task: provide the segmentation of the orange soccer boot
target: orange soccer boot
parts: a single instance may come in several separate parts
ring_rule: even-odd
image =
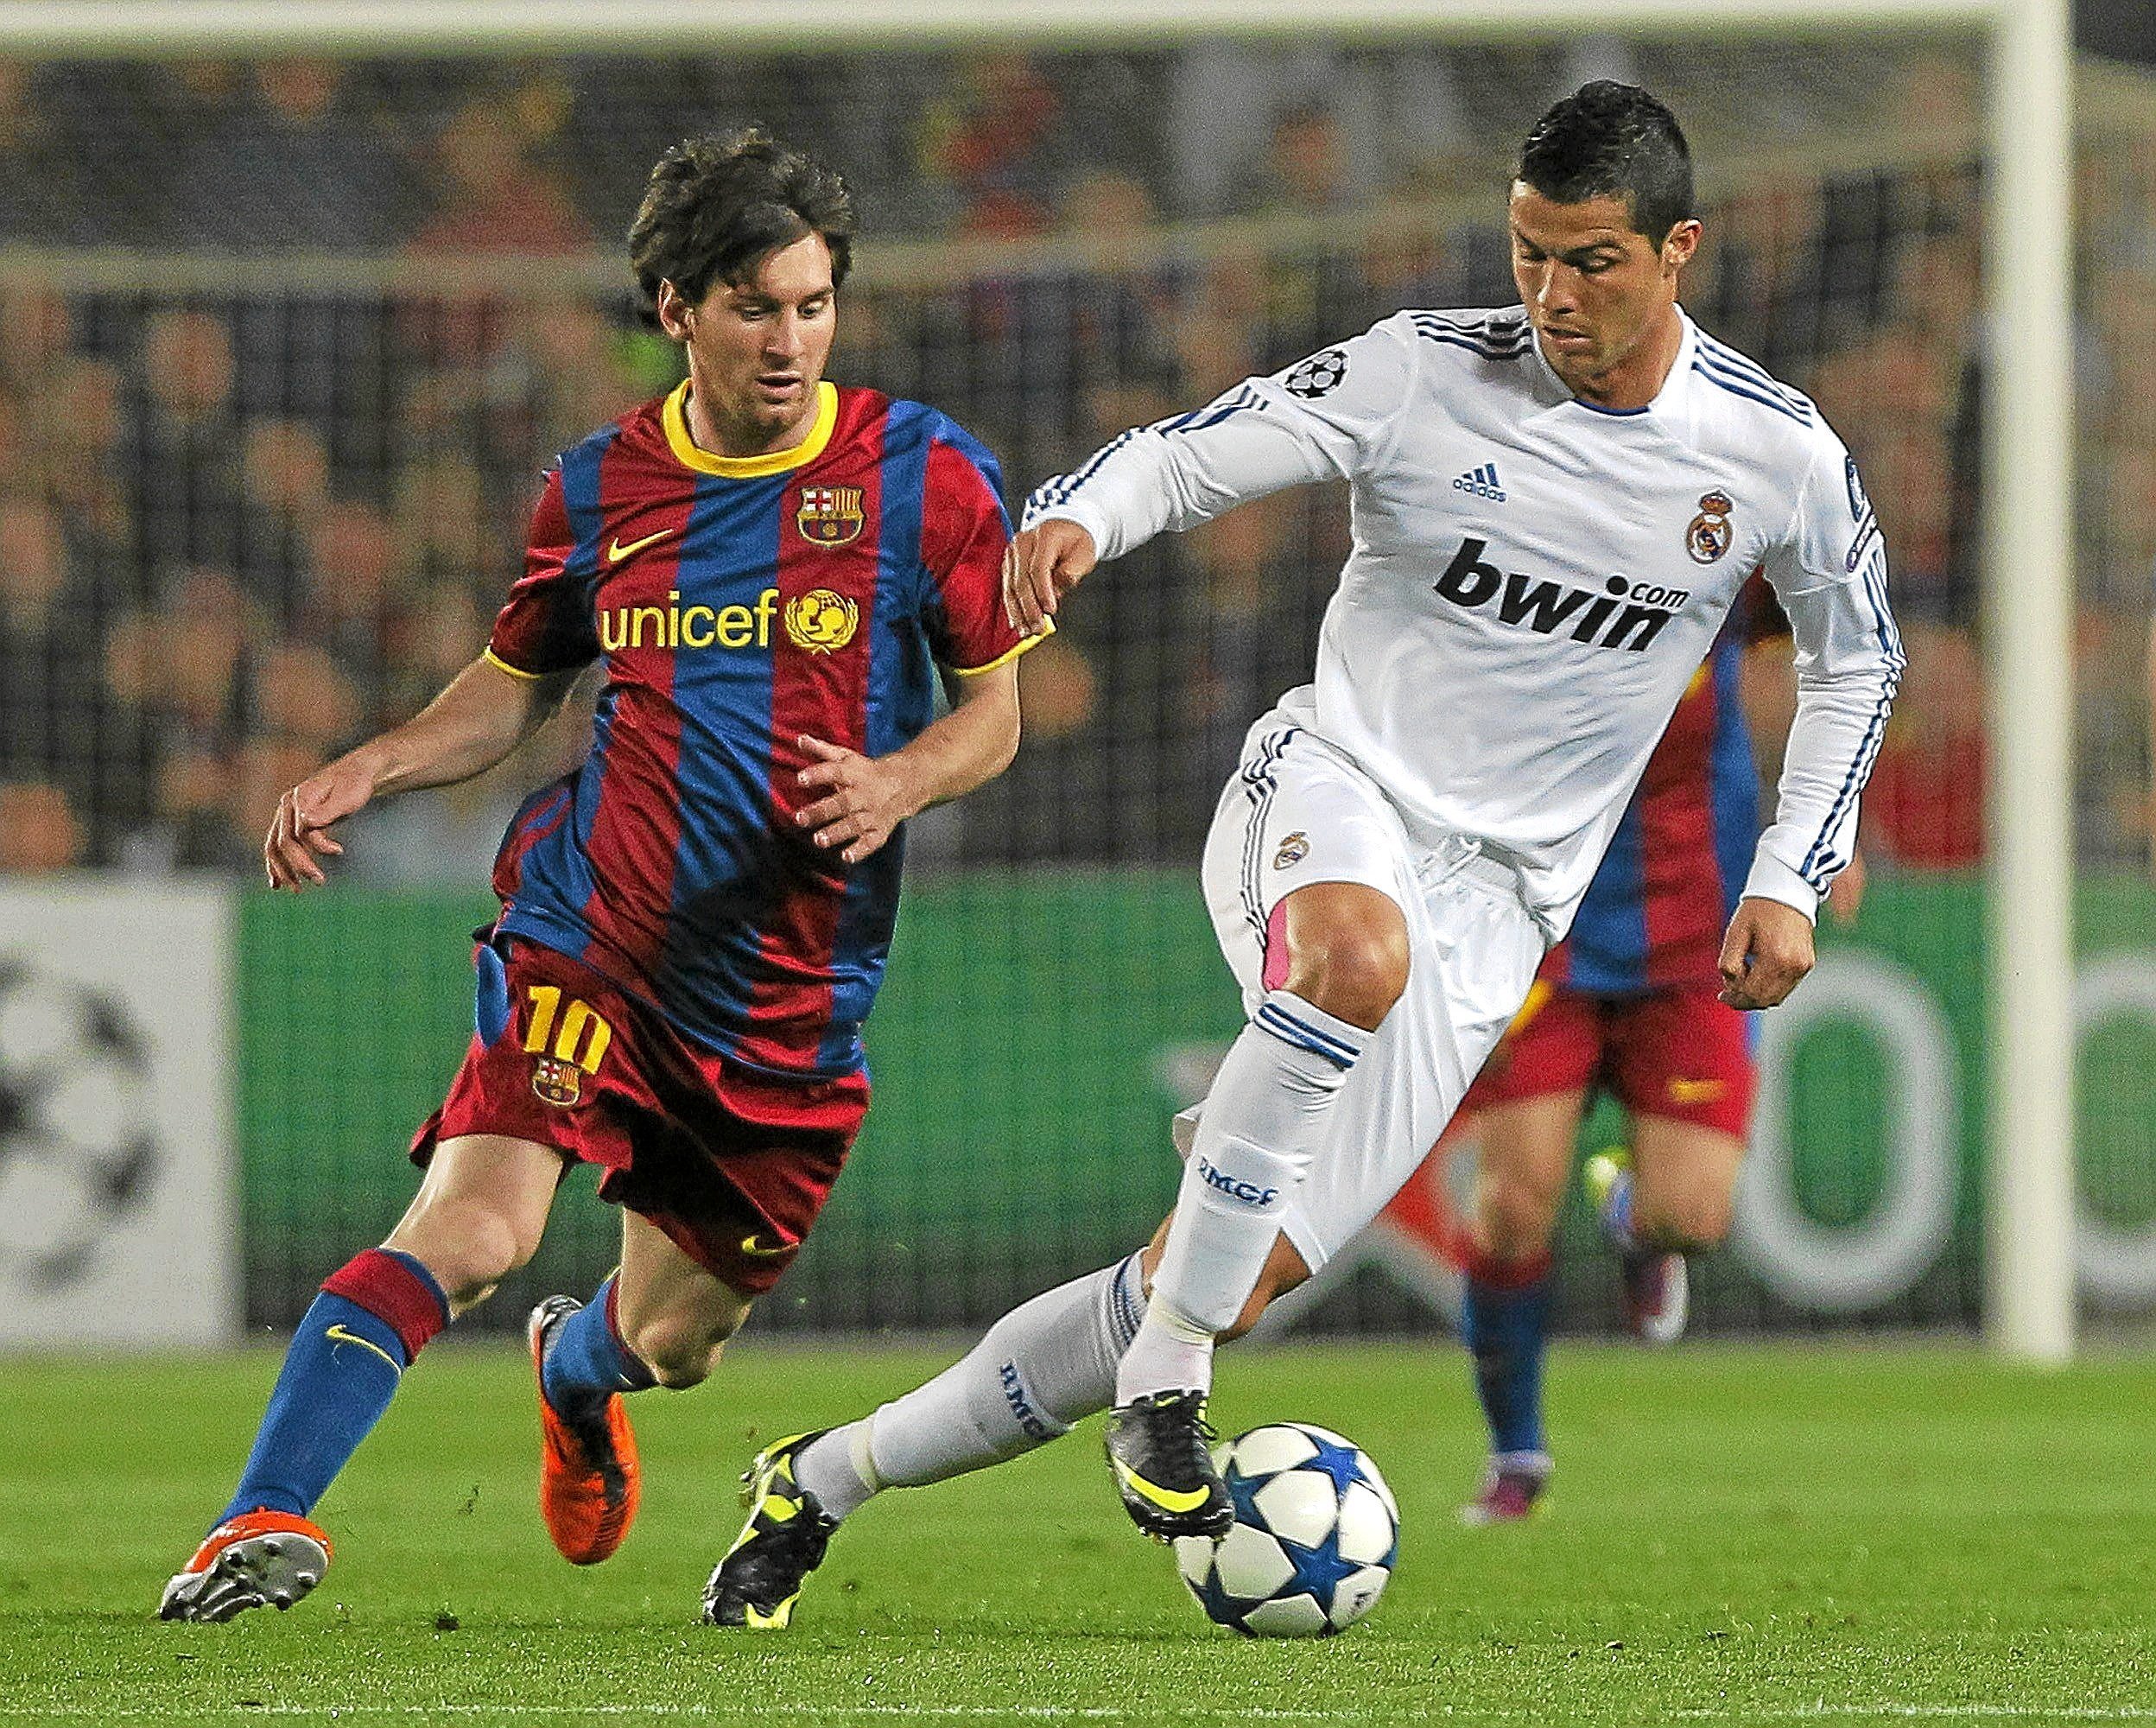
[[[182,1572],[168,1581],[159,1607],[160,1620],[221,1623],[250,1609],[270,1606],[286,1610],[321,1582],[333,1551],[327,1534],[307,1519],[280,1511],[255,1510],[223,1522],[206,1536]]]
[[[573,1298],[555,1294],[534,1307],[527,1325],[537,1386],[542,1439],[539,1497],[542,1518],[556,1549],[574,1565],[594,1565],[609,1558],[621,1545],[636,1515],[640,1497],[640,1473],[636,1445],[623,1396],[611,1393],[588,1416],[572,1420],[551,1406],[543,1386],[546,1342],[552,1328],[583,1306]]]

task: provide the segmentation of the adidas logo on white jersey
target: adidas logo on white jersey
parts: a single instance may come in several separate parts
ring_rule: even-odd
[[[1493,462],[1481,466],[1455,478],[1452,483],[1454,488],[1487,500],[1500,503],[1506,501],[1506,494],[1500,484]]]

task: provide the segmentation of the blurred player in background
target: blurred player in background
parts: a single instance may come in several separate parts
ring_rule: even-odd
[[[1513,1522],[1530,1515],[1550,1478],[1541,1395],[1552,1274],[1551,1243],[1585,1110],[1595,1091],[1607,1093],[1630,1117],[1630,1146],[1595,1153],[1585,1172],[1601,1229],[1619,1255],[1627,1324],[1646,1342],[1668,1344],[1684,1331],[1690,1299],[1686,1255],[1714,1248],[1725,1238],[1754,1093],[1754,1022],[1720,999],[1719,952],[1758,834],[1759,778],[1743,697],[1747,655],[1785,652],[1786,620],[1758,580],[1749,583],[1676,709],[1563,941],[1548,953],[1521,1010],[1469,1090],[1461,1114],[1475,1117],[1476,1174],[1467,1229],[1462,1331],[1491,1437],[1491,1458],[1480,1490],[1462,1516],[1475,1525]],[[1861,862],[1855,860],[1830,886],[1829,904],[1839,919],[1853,917],[1861,888]]]
[[[477,947],[477,1032],[443,1105],[414,1141],[425,1180],[395,1231],[331,1276],[298,1328],[238,1490],[161,1604],[162,1618],[210,1621],[296,1600],[321,1580],[331,1542],[309,1515],[428,1340],[531,1256],[564,1172],[579,1159],[601,1166],[600,1194],[623,1206],[622,1261],[587,1302],[550,1297],[530,1317],[542,1426],[542,1512],[559,1551],[581,1565],[606,1560],[625,1537],[638,1502],[638,1466],[623,1394],[696,1384],[795,1255],[839,1172],[870,1099],[859,1033],[880,981],[897,907],[904,819],[999,773],[1019,739],[1015,658],[1028,644],[1001,607],[999,569],[1010,534],[989,453],[935,410],[823,380],[856,224],[849,193],[831,170],[755,130],[683,141],[655,166],[628,244],[650,314],[686,352],[688,379],[566,452],[544,476],[525,564],[485,650],[417,718],[357,748],[283,796],[264,853],[274,887],[320,885],[335,824],[384,794],[469,779],[501,760],[555,709],[585,666],[605,665],[592,751],[577,770],[529,797],[511,822],[493,874],[503,912]],[[935,718],[938,668],[958,674],[948,714]]]
[[[1217,810],[1202,868],[1211,915],[1250,1015],[1204,1102],[1173,1215],[1144,1253],[1033,1299],[938,1379],[842,1429],[777,1442],[750,1467],[750,1522],[711,1579],[707,1604],[790,1604],[838,1521],[883,1486],[936,1481],[1027,1450],[1107,1406],[1108,1458],[1126,1511],[1155,1537],[1219,1536],[1233,1512],[1205,1441],[1214,1350],[1357,1234],[1423,1161],[1568,926],[1652,753],[1748,573],[1761,567],[1794,626],[1799,689],[1775,822],[1760,838],[1717,959],[1724,1001],[1753,1009],[1782,1001],[1811,966],[1816,905],[1854,848],[1858,797],[1881,737],[1899,668],[1875,522],[1846,449],[1807,400],[1700,331],[1677,306],[1678,278],[1699,242],[1688,149],[1673,115],[1644,90],[1598,81],[1554,106],[1525,143],[1508,201],[1514,276],[1524,304],[1494,311],[1404,312],[1271,378],[1249,379],[1206,407],[1131,432],[1033,494],[1005,575],[1012,615],[1034,631],[1098,562],[1292,485],[1348,480],[1354,544],[1325,617],[1315,679],[1257,721]]]

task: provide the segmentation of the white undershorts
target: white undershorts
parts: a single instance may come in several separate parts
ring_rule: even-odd
[[[1544,937],[1520,898],[1515,874],[1464,835],[1432,849],[1412,842],[1394,806],[1347,754],[1273,709],[1247,734],[1239,770],[1224,791],[1208,837],[1201,877],[1220,944],[1252,1014],[1265,993],[1266,931],[1275,907],[1291,890],[1319,882],[1356,882],[1383,893],[1400,908],[1407,926],[1411,962],[1406,988],[1346,1077],[1330,1115],[1328,1139],[1281,1224],[1314,1274],[1383,1208],[1423,1161],[1527,994],[1544,951]],[[1186,1156],[1198,1107],[1178,1119],[1176,1142]]]

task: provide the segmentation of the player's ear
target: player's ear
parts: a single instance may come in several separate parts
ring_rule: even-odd
[[[1683,268],[1694,256],[1703,232],[1703,226],[1696,219],[1687,219],[1674,225],[1664,241],[1661,250],[1662,263],[1665,269],[1675,270]]]
[[[677,340],[686,340],[694,334],[694,307],[670,280],[662,279],[656,299],[655,309],[662,327],[669,336]]]

